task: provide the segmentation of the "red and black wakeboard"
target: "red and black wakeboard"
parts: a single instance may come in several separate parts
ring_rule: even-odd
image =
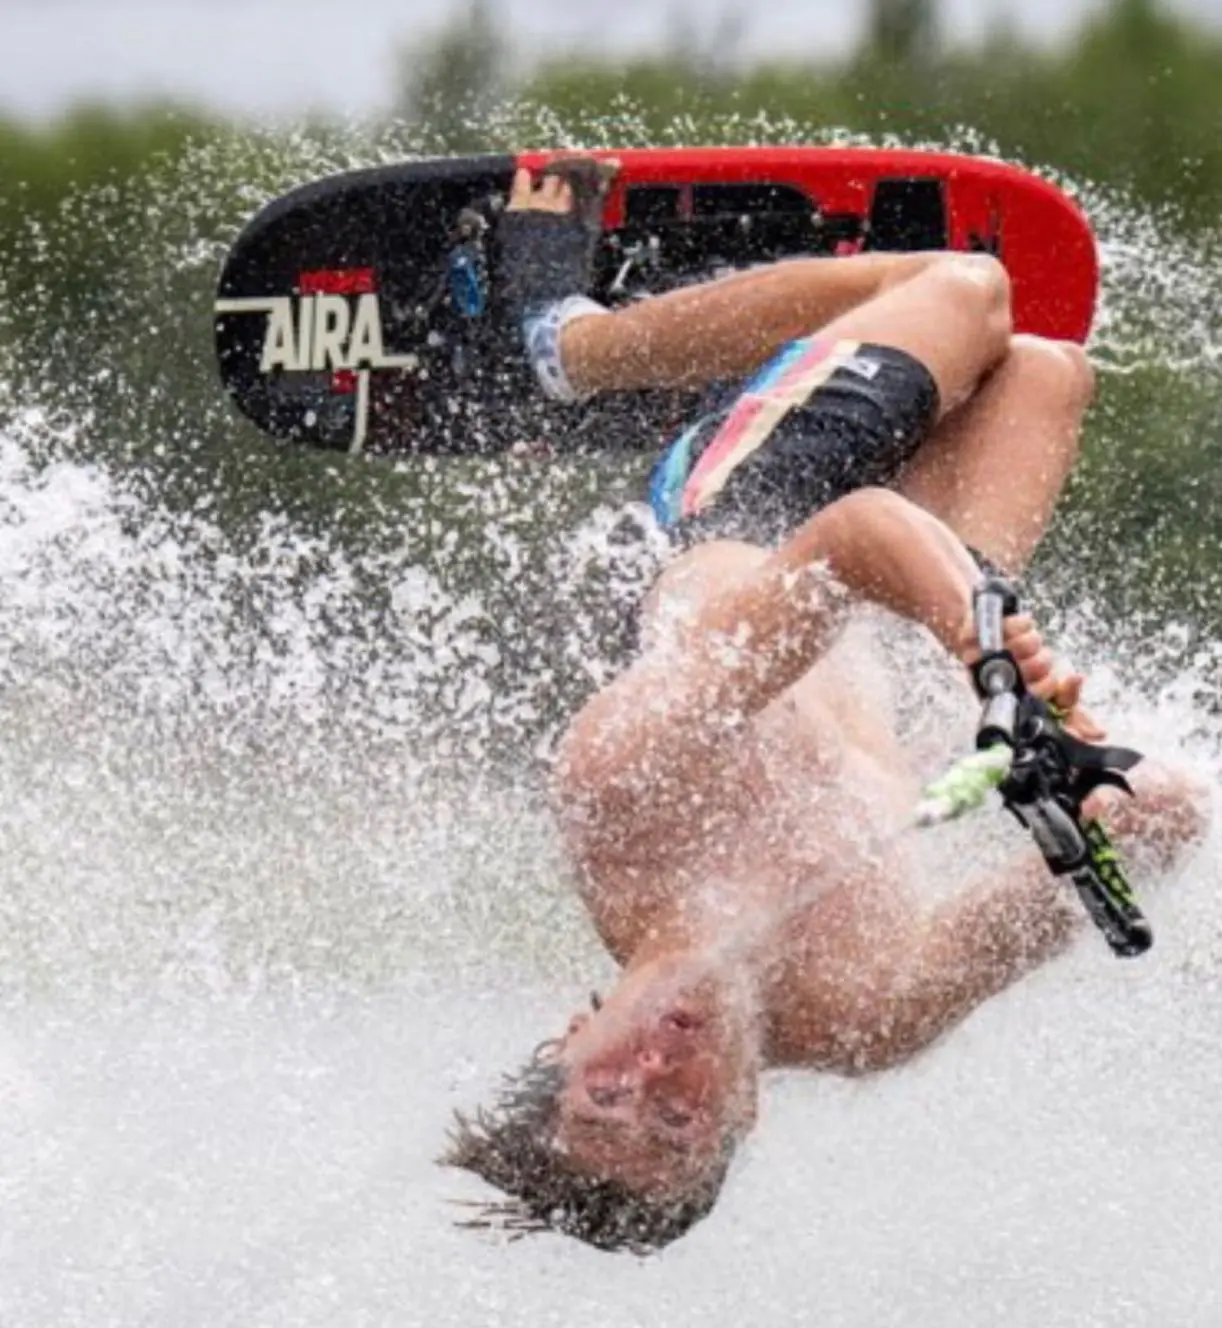
[[[499,356],[490,301],[487,236],[519,165],[540,169],[555,153],[427,160],[347,173],[299,188],[264,208],[239,235],[223,268],[216,302],[216,344],[222,381],[242,412],[273,437],[331,449],[395,454],[493,452],[538,429],[568,431],[597,446],[649,445],[639,410],[616,415],[615,403],[542,409],[524,375]],[[607,197],[591,295],[610,304],[641,298],[733,268],[798,256],[940,249],[989,252],[1001,257],[1011,276],[1017,330],[1084,342],[1093,324],[1099,269],[1092,231],[1078,207],[1056,187],[1018,168],[992,160],[938,153],[868,148],[761,147],[644,149],[594,153],[621,165]]]

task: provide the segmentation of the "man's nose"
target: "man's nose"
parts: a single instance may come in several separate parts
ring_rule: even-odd
[[[646,1046],[640,1048],[636,1054],[636,1064],[646,1078],[651,1078],[667,1067],[667,1061],[659,1050]]]

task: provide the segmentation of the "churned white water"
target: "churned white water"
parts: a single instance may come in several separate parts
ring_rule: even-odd
[[[501,489],[471,487],[468,506],[487,505],[483,591],[447,579],[447,532],[434,529],[426,558],[412,542],[418,509],[404,510],[402,547],[356,553],[288,518],[269,515],[240,541],[208,507],[173,514],[103,465],[81,462],[91,422],[49,420],[15,404],[0,442],[0,1326],[191,1325],[238,1328],[796,1325],[942,1328],[1158,1325],[1210,1328],[1222,1321],[1222,907],[1217,835],[1175,879],[1148,884],[1157,947],[1144,959],[1120,963],[1088,932],[1070,956],[994,1002],[912,1067],[859,1084],[791,1074],[768,1081],[761,1123],[710,1219],[651,1261],[604,1255],[555,1236],[507,1243],[453,1225],[479,1184],[434,1166],[451,1109],[475,1102],[611,973],[569,892],[540,791],[538,751],[555,719],[548,682],[564,649],[530,647],[530,605],[502,603],[530,537]],[[1096,697],[1115,738],[1218,778],[1213,644],[1192,629],[1106,623],[1106,607],[1076,604],[1057,622],[1061,640],[1096,672]],[[1167,352],[1162,301],[1180,291],[1182,309],[1214,280],[1144,227],[1106,214],[1101,222],[1113,301],[1100,330],[1100,353],[1122,373]],[[575,578],[601,546],[599,515],[574,521],[543,570]],[[1219,325],[1204,319],[1165,362],[1209,374]],[[972,854],[977,822],[947,832],[945,865]],[[1137,254],[1163,275],[1144,296]]]

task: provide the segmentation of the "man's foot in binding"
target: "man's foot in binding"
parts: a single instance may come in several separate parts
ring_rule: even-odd
[[[594,274],[594,256],[602,228],[602,208],[607,188],[619,166],[584,157],[561,158],[548,164],[536,180],[526,168],[517,171],[508,204],[497,225],[498,268],[501,303],[507,322],[520,330],[528,358],[546,395],[558,401],[573,401],[577,395],[565,374],[559,352],[560,331],[573,317],[606,311],[588,297]]]

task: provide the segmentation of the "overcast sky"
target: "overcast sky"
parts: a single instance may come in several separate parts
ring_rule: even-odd
[[[440,0],[0,0],[0,111],[43,118],[82,98],[126,98],[161,95],[255,116],[293,116],[315,108],[342,114],[365,114],[385,106],[391,94],[395,44],[430,30],[461,5]],[[765,7],[741,0],[498,0],[497,7],[525,52],[577,42],[624,49],[640,48],[663,37],[675,14],[700,15],[710,27],[725,9],[748,14],[744,42],[747,52],[830,52],[844,49],[857,33],[866,4],[852,0],[773,0]],[[1049,41],[1082,19],[1097,0],[941,0],[946,26],[953,38],[970,39],[993,16],[1005,14],[1021,29]],[[1176,0],[1175,7],[1222,28],[1222,0]],[[615,12],[613,26],[603,15]]]

